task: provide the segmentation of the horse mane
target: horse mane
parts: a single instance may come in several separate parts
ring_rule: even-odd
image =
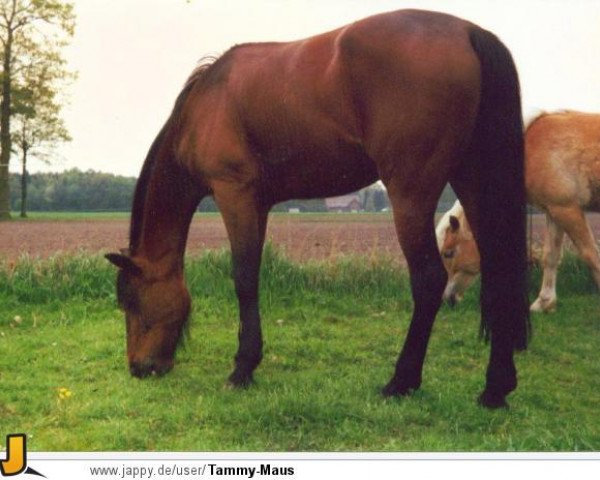
[[[181,115],[184,103],[193,89],[198,86],[206,86],[216,83],[222,76],[219,66],[221,57],[211,56],[205,56],[199,62],[186,81],[182,89],[177,97],[170,115],[152,144],[145,159],[142,169],[135,188],[131,214],[129,249],[129,254],[133,255],[140,239],[143,221],[143,210],[146,199],[146,194],[152,175],[155,166],[159,157],[159,151],[166,141],[172,140],[181,125]]]
[[[454,215],[455,216],[462,211],[462,206],[459,199],[457,199],[450,209],[445,212],[438,222],[435,229],[438,246],[438,250],[440,250],[443,242],[446,231],[450,224],[450,216]]]

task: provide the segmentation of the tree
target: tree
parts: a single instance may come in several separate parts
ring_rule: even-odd
[[[377,212],[388,206],[387,198],[387,194],[381,182],[375,182],[375,183],[359,191],[359,196],[360,196],[363,209],[368,212]]]
[[[11,123],[13,112],[13,88],[18,81],[19,76],[30,66],[50,55],[53,59],[60,58],[60,50],[73,34],[75,22],[72,3],[60,0],[0,0],[0,36],[2,63],[1,81],[2,99],[0,106],[0,220],[10,218],[10,198],[8,169],[12,150]]]
[[[13,104],[12,113],[14,121],[14,126],[11,141],[20,154],[22,170],[21,181],[21,217],[26,217],[28,176],[27,163],[29,156],[33,154],[39,161],[49,162],[53,155],[53,148],[57,143],[71,140],[63,120],[60,116],[61,104],[59,92],[59,86],[71,77],[64,69],[64,60],[51,48],[42,55],[38,55],[39,60],[23,68],[22,73],[13,87]]]

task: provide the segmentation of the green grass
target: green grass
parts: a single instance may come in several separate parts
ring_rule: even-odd
[[[533,317],[534,335],[530,350],[517,356],[520,379],[519,389],[509,397],[511,409],[490,412],[477,406],[475,400],[483,384],[489,348],[477,339],[479,320],[476,287],[456,309],[443,307],[436,322],[420,390],[404,399],[383,399],[378,390],[388,380],[408,324],[412,304],[406,274],[389,262],[370,263],[362,259],[300,265],[288,261],[268,248],[265,256],[261,295],[265,342],[265,358],[256,373],[256,384],[244,392],[222,388],[232,366],[237,340],[237,316],[228,254],[216,251],[187,262],[186,272],[194,301],[191,335],[178,355],[176,368],[166,377],[138,380],[129,376],[125,362],[124,321],[114,302],[114,270],[100,257],[60,257],[44,261],[23,260],[16,265],[0,267],[0,385],[0,434],[27,432],[30,449],[41,451],[159,450],[178,451],[567,451],[600,450],[600,420],[596,411],[600,388],[600,335],[599,300],[584,269],[573,258],[566,258],[560,277],[558,313]],[[60,387],[73,392],[69,398],[59,399]],[[540,276],[536,270],[531,283],[537,287]]]

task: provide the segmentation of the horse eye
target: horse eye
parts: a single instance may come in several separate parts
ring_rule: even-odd
[[[454,257],[455,253],[455,251],[453,250],[447,250],[443,252],[443,257],[447,259],[451,259]]]

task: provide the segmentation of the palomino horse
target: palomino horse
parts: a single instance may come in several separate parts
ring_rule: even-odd
[[[525,156],[526,186],[529,202],[545,211],[547,226],[544,245],[542,286],[538,296],[530,307],[532,311],[552,312],[556,307],[556,278],[565,233],[570,237],[580,256],[589,267],[600,290],[600,259],[594,237],[584,215],[585,211],[600,211],[600,115],[568,111],[550,114],[543,114],[531,122],[525,133]],[[461,298],[463,293],[479,272],[479,253],[463,210],[458,201],[441,219],[436,230],[440,250],[449,275],[449,280],[443,297],[452,303]]]
[[[436,235],[442,259],[448,273],[448,280],[443,295],[443,299],[453,306],[463,298],[464,293],[477,277],[480,271],[480,256],[474,236],[466,217],[464,210],[458,199],[449,211],[444,213],[436,227]]]
[[[449,180],[475,219],[482,253],[483,277],[482,322],[492,342],[486,385],[479,402],[489,407],[500,407],[517,384],[513,350],[525,347],[528,321],[526,298],[526,235],[522,127],[518,77],[509,51],[494,35],[466,21],[440,13],[409,10],[377,15],[334,31],[295,42],[246,44],[235,46],[211,64],[197,68],[178,97],[172,113],[150,149],[135,190],[128,251],[106,257],[118,267],[118,300],[126,314],[128,359],[132,375],[164,374],[172,368],[177,344],[190,310],[190,298],[184,282],[183,258],[190,221],[201,198],[212,194],[222,214],[231,244],[234,282],[240,310],[239,346],[229,383],[233,386],[248,386],[263,355],[258,296],[259,269],[268,213],[273,204],[289,199],[333,196],[355,191],[381,178],[389,191],[398,237],[408,263],[414,302],[412,320],[393,375],[383,392],[387,396],[405,395],[420,386],[426,349],[447,277],[437,249],[433,221],[437,200]]]

